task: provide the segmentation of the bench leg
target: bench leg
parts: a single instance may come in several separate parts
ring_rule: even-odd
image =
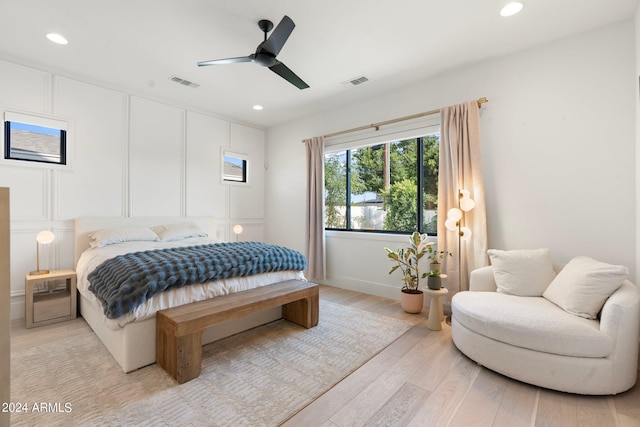
[[[176,344],[177,370],[174,378],[181,384],[196,378],[200,375],[201,371],[202,345],[202,331],[189,335],[176,337]]]
[[[178,337],[165,328],[157,328],[156,341],[156,362],[161,367],[179,383],[181,384],[198,377],[201,371],[202,345],[202,332],[198,332],[188,335]]]
[[[319,296],[317,292],[315,295],[283,305],[282,308],[283,318],[306,328],[311,328],[317,326],[319,317]]]

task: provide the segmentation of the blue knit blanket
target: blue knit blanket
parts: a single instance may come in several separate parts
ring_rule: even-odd
[[[300,271],[306,269],[306,259],[301,253],[284,247],[257,242],[235,242],[163,249],[130,253],[112,258],[104,262],[88,275],[89,287],[102,304],[106,317],[113,319],[133,311],[136,307],[160,292],[192,284],[227,278],[240,277],[269,272],[292,270]]]

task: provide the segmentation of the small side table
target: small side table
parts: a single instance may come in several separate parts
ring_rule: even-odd
[[[76,287],[76,273],[72,270],[58,270],[46,274],[36,275],[27,274],[25,278],[25,306],[26,328],[29,328],[69,320],[76,318],[77,309],[76,300],[77,296]]]
[[[441,323],[444,319],[442,297],[448,293],[448,289],[444,288],[437,290],[433,290],[428,288],[424,288],[423,291],[431,297],[429,312],[427,322],[427,327],[431,330],[438,331],[442,329]]]

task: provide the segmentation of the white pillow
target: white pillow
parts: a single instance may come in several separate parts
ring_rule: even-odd
[[[207,237],[208,235],[204,230],[194,223],[178,223],[176,224],[170,224],[153,227],[151,228],[159,237],[161,241],[173,241],[180,240],[192,237]]]
[[[629,272],[627,267],[600,262],[588,257],[576,257],[569,262],[558,274],[542,296],[574,315],[590,319],[596,319],[599,312],[609,296],[619,288],[628,276]]]
[[[487,251],[490,258],[493,269],[497,292],[507,294],[521,296],[541,296],[556,275],[548,248],[530,250],[514,250],[508,251],[492,249]]]
[[[127,228],[122,228],[104,229],[93,232],[88,236],[94,240],[89,243],[93,247],[102,247],[113,244],[131,241],[158,241],[159,239],[158,235],[149,228],[143,227],[138,227],[136,228],[131,227]]]

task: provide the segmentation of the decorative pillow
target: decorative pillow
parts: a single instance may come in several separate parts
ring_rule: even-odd
[[[569,262],[558,274],[542,296],[574,315],[590,319],[596,319],[598,314],[608,297],[620,287],[629,274],[628,268],[620,265],[613,265],[597,261],[587,257],[576,257]]]
[[[519,296],[541,296],[556,275],[548,248],[530,250],[514,250],[508,251],[492,249],[487,251],[490,258],[493,269],[497,292],[507,294]]]
[[[194,223],[178,223],[176,224],[170,224],[153,227],[151,228],[159,237],[161,241],[173,241],[180,240],[192,237],[207,237],[208,235],[204,230]]]
[[[158,235],[149,228],[143,227],[134,228],[130,227],[128,228],[122,228],[104,229],[93,232],[88,236],[93,240],[89,243],[93,247],[102,247],[113,244],[131,241],[158,241],[159,239]]]

